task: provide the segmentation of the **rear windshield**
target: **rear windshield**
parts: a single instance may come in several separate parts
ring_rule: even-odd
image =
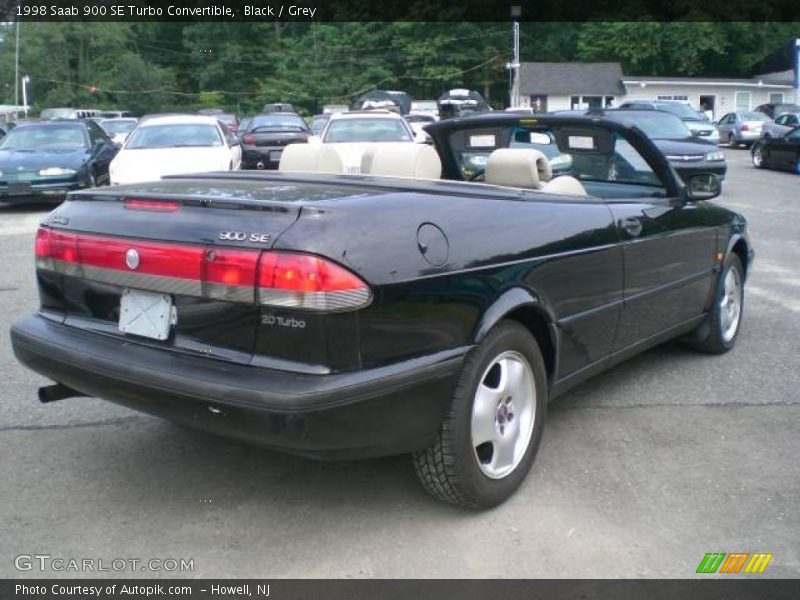
[[[76,150],[88,147],[87,138],[82,126],[66,124],[52,125],[43,125],[30,125],[15,127],[0,142],[0,149],[9,150]]]
[[[641,129],[646,135],[652,139],[680,139],[693,136],[691,132],[684,122],[680,119],[671,115],[660,114],[657,112],[641,111],[641,114],[637,114],[623,117],[611,117],[617,120],[630,123]]]
[[[122,133],[130,133],[136,126],[136,120],[114,120],[112,121],[102,121],[100,125],[106,133],[112,135]]]
[[[412,137],[401,120],[397,119],[377,118],[360,118],[356,119],[344,119],[330,122],[323,141],[332,143],[343,142],[379,142],[412,141]]]
[[[752,112],[742,113],[742,120],[747,121],[760,121],[765,122],[770,121],[769,117],[762,113]]]
[[[216,126],[208,124],[165,124],[140,127],[133,132],[125,145],[126,149],[166,148],[173,147],[214,147],[222,145],[222,140]]]
[[[294,130],[303,131],[307,128],[305,123],[302,118],[296,115],[283,115],[271,114],[273,115],[255,116],[250,123],[249,128],[252,131],[260,130],[264,131],[273,130]]]

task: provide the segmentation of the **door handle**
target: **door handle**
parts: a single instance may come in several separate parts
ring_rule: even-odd
[[[643,227],[641,220],[637,217],[628,217],[620,220],[620,226],[626,233],[632,237],[637,237],[641,234]]]

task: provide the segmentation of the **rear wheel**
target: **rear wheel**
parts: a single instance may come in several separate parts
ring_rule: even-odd
[[[497,325],[465,361],[450,411],[444,421],[438,438],[434,445],[413,455],[416,472],[424,487],[435,497],[450,503],[476,508],[487,508],[500,504],[512,495],[525,477],[533,462],[541,437],[547,401],[546,373],[542,356],[534,337],[520,323],[505,321]]]
[[[739,332],[744,306],[744,270],[740,259],[735,253],[731,253],[725,261],[717,283],[713,305],[705,321],[691,334],[687,341],[694,348],[700,351],[713,354],[719,354],[729,351],[735,344]]]

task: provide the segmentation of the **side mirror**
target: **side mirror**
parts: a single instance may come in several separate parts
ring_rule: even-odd
[[[699,173],[690,176],[686,182],[685,193],[687,201],[700,201],[713,199],[721,194],[721,183],[720,179],[716,174],[710,173]]]

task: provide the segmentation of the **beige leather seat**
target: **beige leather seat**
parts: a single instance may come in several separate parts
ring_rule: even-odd
[[[369,150],[364,153],[361,164],[361,173],[366,174],[393,177],[400,177],[420,179],[440,179],[442,170],[441,162],[437,152],[432,146],[425,144],[403,142],[393,143],[375,143]]]
[[[577,178],[567,175],[563,175],[554,178],[540,188],[541,190],[549,193],[573,195],[578,196],[588,196],[586,189]]]
[[[521,188],[540,189],[542,184],[550,180],[552,173],[549,162],[544,154],[537,150],[521,148],[504,148],[493,151],[489,156],[486,164],[484,181],[489,184]]]
[[[298,143],[287,146],[282,153],[278,171],[289,172],[329,173],[338,174],[344,173],[344,165],[341,156],[334,148],[319,144],[302,144]]]
[[[297,143],[288,145],[282,152],[279,164],[278,170],[288,172],[317,172],[318,168],[320,154],[323,146],[310,144]]]

